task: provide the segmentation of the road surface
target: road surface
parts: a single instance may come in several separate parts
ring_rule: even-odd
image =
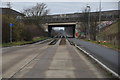
[[[96,44],[92,43],[77,39],[73,38],[70,38],[72,39],[68,39],[73,42],[79,46],[83,49],[90,53],[92,55],[104,64],[108,67],[114,71],[118,74],[120,75],[119,73],[120,69],[119,71],[120,68],[120,64],[119,66],[120,62],[120,59],[119,61],[120,58],[117,58],[120,56],[120,53],[117,51],[107,48],[104,47]]]
[[[54,45],[48,45],[48,43],[38,44],[32,44],[24,46],[18,47],[4,48],[3,51],[3,78],[107,78],[111,77],[110,75],[103,70],[93,62],[88,59],[83,53],[77,50],[74,46],[70,45],[68,41],[66,40],[65,39],[66,43],[65,45],[63,41],[61,45],[59,45],[61,40],[57,40],[59,41]]]

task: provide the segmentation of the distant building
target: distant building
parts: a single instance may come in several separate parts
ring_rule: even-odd
[[[2,15],[8,15],[15,16],[16,19],[22,19],[25,15],[19,12],[9,8],[0,8],[2,11]]]
[[[13,21],[20,22],[21,22],[23,18],[25,15],[12,9],[8,8],[0,8],[0,11],[2,11],[2,42],[5,43],[10,41],[10,28],[9,24],[13,22],[9,22],[12,21],[10,19],[11,17],[15,20]],[[16,22],[14,22],[14,23],[15,23]],[[14,24],[13,23],[13,25],[14,25]]]

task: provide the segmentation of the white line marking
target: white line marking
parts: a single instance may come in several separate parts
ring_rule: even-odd
[[[94,57],[89,53],[84,50],[75,44],[75,48],[76,47],[86,54],[91,58],[94,60],[104,68],[115,76],[119,78],[120,78],[120,75],[119,75],[115,72],[109,68],[97,59]]]

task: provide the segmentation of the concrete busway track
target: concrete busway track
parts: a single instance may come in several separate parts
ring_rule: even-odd
[[[48,39],[34,44],[30,44],[21,46],[17,46],[4,48],[2,50],[2,77],[5,78],[10,78],[12,76],[24,66],[28,63],[43,51],[46,47],[46,46],[49,42],[50,41],[52,40],[50,39]]]
[[[35,44],[27,46],[21,47],[21,49],[18,49],[14,51],[6,53],[3,54],[3,77],[6,78],[109,78],[113,77],[100,68],[93,63],[83,55],[82,56],[82,52],[78,51],[74,46],[70,45],[70,43],[65,39],[61,41],[61,39],[60,39],[55,43],[57,44],[51,45],[47,45],[51,42],[47,43],[41,44]]]
[[[106,48],[96,44],[88,42],[73,38],[69,39],[71,43],[72,44],[79,48],[81,50],[88,55],[92,56],[94,59],[95,60],[104,68],[109,72],[113,74],[115,76],[119,78],[120,78],[119,73],[120,66],[119,63],[120,65],[119,61],[120,61],[118,57],[120,56],[119,52],[108,48]]]

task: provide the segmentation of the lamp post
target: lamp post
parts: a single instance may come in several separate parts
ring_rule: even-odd
[[[88,13],[88,38],[90,41],[90,7],[91,6],[87,5],[86,9]]]

